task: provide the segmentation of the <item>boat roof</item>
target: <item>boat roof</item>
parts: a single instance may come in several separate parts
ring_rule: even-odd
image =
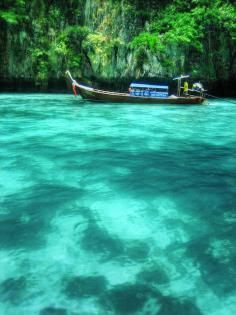
[[[135,83],[131,83],[130,86],[132,88],[144,88],[159,89],[168,89],[168,86],[164,85],[157,85],[149,84]]]

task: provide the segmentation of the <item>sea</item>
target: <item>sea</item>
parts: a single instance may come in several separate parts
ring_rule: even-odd
[[[236,100],[211,100],[202,106],[114,104],[91,103],[69,94],[0,94],[0,315],[232,315],[236,314],[236,104],[228,103]]]

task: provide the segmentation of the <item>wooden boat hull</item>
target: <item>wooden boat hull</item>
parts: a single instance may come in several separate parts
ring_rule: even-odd
[[[87,90],[83,88],[77,87],[79,91],[79,92],[83,99],[91,101],[109,102],[116,103],[133,103],[138,104],[136,103],[147,104],[178,104],[182,105],[201,104],[203,103],[204,99],[203,97],[177,97],[157,98],[137,96],[133,96],[126,93],[115,93],[102,91],[94,89],[92,90]]]
[[[127,93],[122,93],[106,91],[100,90],[85,86],[76,82],[72,77],[68,70],[67,75],[71,80],[74,92],[76,95],[76,88],[82,97],[82,98],[86,100],[100,102],[117,103],[150,104],[162,104],[191,105],[195,105],[202,104],[205,100],[203,97],[197,96],[180,97],[172,96],[160,98],[156,97],[135,96]]]

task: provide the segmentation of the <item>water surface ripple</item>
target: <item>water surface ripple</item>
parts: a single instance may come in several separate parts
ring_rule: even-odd
[[[97,104],[85,103],[71,95],[9,94],[0,94],[0,309],[0,315],[174,315],[230,315],[236,312],[236,106],[222,101],[214,101],[206,106],[165,106]]]

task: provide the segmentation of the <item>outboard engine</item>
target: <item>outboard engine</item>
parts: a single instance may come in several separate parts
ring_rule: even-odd
[[[196,83],[194,83],[192,89],[199,92],[205,91],[204,90],[202,83],[198,82]]]

